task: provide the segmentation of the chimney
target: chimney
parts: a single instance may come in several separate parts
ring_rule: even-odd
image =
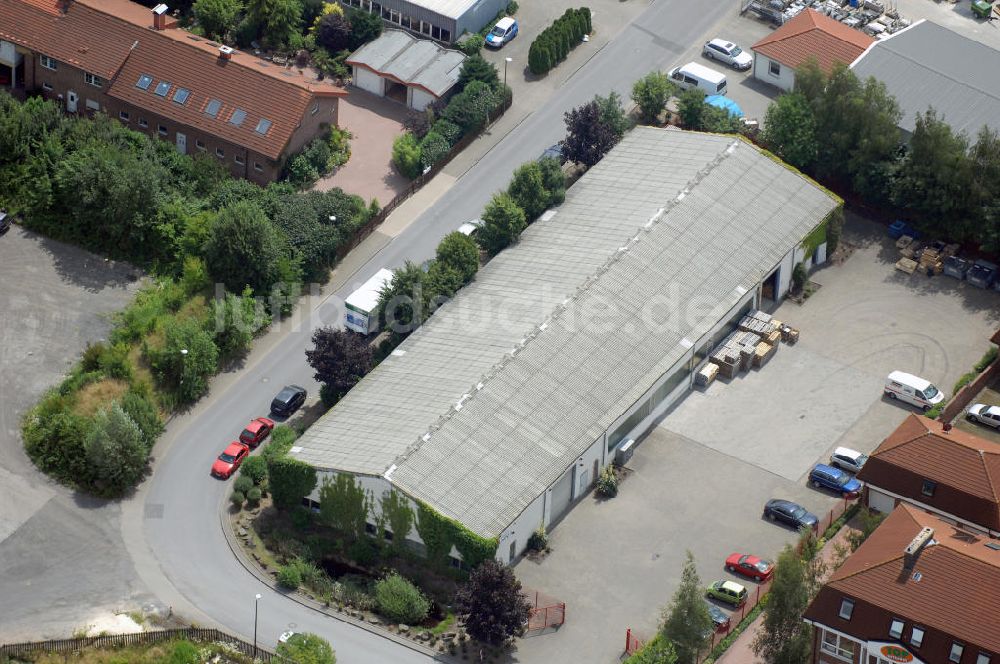
[[[162,3],[157,5],[152,9],[153,15],[153,26],[155,30],[161,31],[166,28],[166,13],[169,7],[165,4]]]
[[[934,529],[929,527],[924,527],[913,539],[904,551],[904,569],[908,571],[912,570],[921,552],[932,540]]]
[[[231,60],[233,52],[233,48],[225,45],[219,46],[219,55],[220,59],[225,60]]]

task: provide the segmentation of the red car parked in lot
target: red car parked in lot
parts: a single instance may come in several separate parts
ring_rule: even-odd
[[[213,464],[211,474],[222,479],[228,479],[236,471],[247,456],[249,455],[250,449],[247,445],[239,442],[233,441],[224,450]]]
[[[725,566],[726,570],[752,579],[758,582],[765,581],[770,578],[773,572],[774,566],[771,562],[752,555],[739,553],[733,553],[726,559]]]
[[[239,436],[239,441],[250,447],[250,449],[254,449],[268,437],[274,428],[275,424],[273,420],[262,417],[258,417],[250,422]]]

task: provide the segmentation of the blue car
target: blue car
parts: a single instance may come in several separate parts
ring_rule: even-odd
[[[491,31],[487,35],[485,39],[485,45],[490,47],[499,48],[517,36],[519,27],[517,21],[511,17],[505,17],[500,19]]]
[[[862,489],[862,483],[843,470],[823,464],[817,464],[812,470],[808,479],[815,488],[826,488],[837,492],[846,497],[856,497]]]

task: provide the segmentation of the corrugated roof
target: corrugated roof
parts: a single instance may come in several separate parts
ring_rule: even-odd
[[[904,115],[899,126],[911,133],[915,128],[916,116],[932,107],[957,132],[966,132],[971,139],[985,125],[1000,131],[1000,51],[929,21],[924,20],[876,43],[851,66],[861,80],[872,76],[884,83],[888,91],[897,101]]]
[[[474,5],[479,0],[407,0],[412,4],[443,16],[455,19],[459,18]]]
[[[806,618],[843,629],[842,622],[836,618],[841,596],[848,596],[908,621],[943,633],[966,645],[966,651],[973,651],[973,646],[1000,654],[1000,614],[996,610],[996,599],[1000,594],[1000,552],[985,545],[989,542],[998,542],[959,530],[946,522],[918,509],[901,504],[878,528],[832,575],[805,613]],[[904,569],[904,550],[924,526],[934,528],[933,542],[922,549],[912,570]],[[879,633],[884,640],[888,624],[853,625],[849,627]],[[861,613],[860,607],[855,607],[855,615]]]
[[[829,73],[837,61],[848,66],[875,40],[870,36],[811,9],[805,9],[773,32],[753,45],[751,49],[795,70],[812,57],[817,61],[822,71]]]
[[[459,51],[448,49],[431,40],[419,39],[406,32],[397,30],[386,30],[379,38],[362,46],[345,61],[349,64],[362,66],[384,76],[388,76],[403,84],[421,87],[437,97],[444,95],[458,80],[459,73],[466,56]]]
[[[474,281],[451,300],[300,438],[298,458],[323,468],[378,475],[397,464],[391,480],[403,490],[487,537],[497,535],[686,352],[681,339],[697,340],[748,290],[835,207],[835,201],[812,183],[734,137],[638,127],[572,188],[557,214],[526,229],[519,243],[487,263]],[[654,326],[658,316],[675,315]],[[585,314],[600,310],[599,321]]]

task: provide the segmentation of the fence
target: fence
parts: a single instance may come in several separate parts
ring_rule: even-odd
[[[637,637],[629,627],[626,632],[625,654],[626,656],[634,654],[637,651],[643,646],[644,642]]]
[[[337,256],[338,261],[342,259],[354,248],[370,235],[394,210],[434,177],[461,152],[480,136],[487,127],[501,117],[512,106],[512,94],[507,93],[503,103],[488,114],[487,119],[478,130],[471,131],[460,139],[443,157],[410,183],[406,190],[397,195],[353,233],[349,240],[338,249]]]
[[[980,391],[992,382],[1000,373],[1000,357],[998,357],[970,382],[958,391],[946,405],[937,419],[945,423],[949,423],[965,410],[966,406],[978,395]]]
[[[216,629],[184,628],[126,634],[112,635],[0,645],[0,656],[23,657],[42,652],[55,653],[69,653],[76,652],[89,648],[110,649],[153,644],[178,639],[206,642],[222,643],[239,652],[261,662],[286,664],[287,660],[263,648]]]
[[[528,631],[532,631],[561,626],[565,621],[565,603],[535,591],[525,591],[525,596],[532,605],[529,615],[528,626]]]

